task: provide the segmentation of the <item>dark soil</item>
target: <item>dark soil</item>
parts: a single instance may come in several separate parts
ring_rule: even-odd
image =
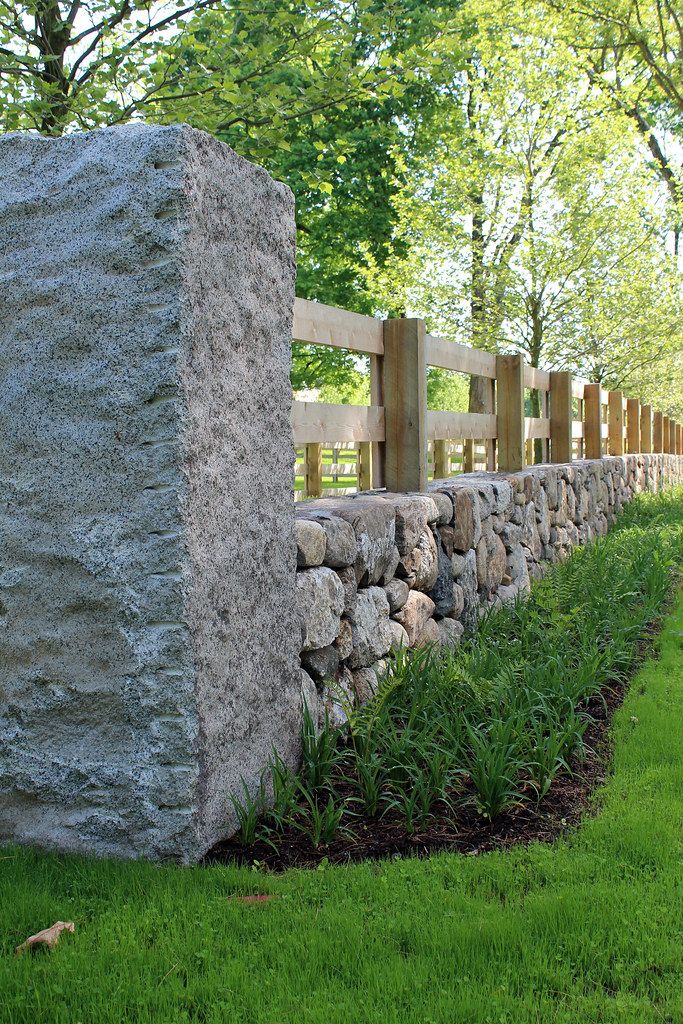
[[[453,808],[437,804],[427,826],[409,835],[401,812],[390,811],[377,818],[346,814],[332,843],[314,848],[309,837],[291,826],[278,834],[276,848],[261,840],[244,847],[236,837],[219,843],[206,855],[206,863],[224,862],[252,865],[279,871],[294,867],[313,868],[321,863],[342,864],[366,860],[415,856],[420,857],[442,851],[454,851],[470,855],[532,842],[550,842],[568,829],[576,826],[590,809],[590,797],[604,782],[608,773],[611,750],[610,726],[614,714],[622,703],[629,684],[625,683],[605,690],[591,701],[587,709],[592,719],[584,735],[585,757],[570,764],[571,773],[557,776],[544,800],[537,804],[533,790],[529,786],[529,801],[506,811],[491,822],[477,813],[471,791],[465,785],[455,796]],[[658,622],[641,642],[634,670],[651,654],[659,626]]]

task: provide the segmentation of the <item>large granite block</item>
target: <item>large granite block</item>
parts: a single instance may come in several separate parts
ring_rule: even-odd
[[[253,789],[274,745],[291,762],[295,761],[300,713],[299,635],[295,596],[289,366],[295,269],[293,199],[289,190],[212,138],[185,126],[156,127],[137,125],[54,139],[16,134],[0,138],[0,742],[0,838],[105,854],[193,860],[235,825],[229,795],[243,777]]]

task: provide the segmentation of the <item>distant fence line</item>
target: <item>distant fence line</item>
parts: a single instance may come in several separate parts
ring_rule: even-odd
[[[638,453],[683,453],[683,427],[648,404],[575,377],[568,371],[545,371],[528,365],[521,354],[495,355],[425,333],[424,321],[414,318],[383,320],[299,298],[294,305],[293,341],[340,348],[370,356],[370,406],[294,401],[292,413],[294,440],[299,456],[294,472],[302,484],[294,489],[297,497],[316,497],[326,493],[349,493],[345,483],[355,482],[359,491],[385,487],[391,491],[422,491],[430,477],[441,480],[456,471],[471,471],[480,466],[490,471],[517,472],[533,461],[533,441],[541,441],[542,462],[566,463],[574,459]],[[429,366],[483,378],[491,384],[487,399],[490,413],[436,411],[427,409],[427,370]],[[539,392],[541,417],[525,417],[525,393],[530,389]]]

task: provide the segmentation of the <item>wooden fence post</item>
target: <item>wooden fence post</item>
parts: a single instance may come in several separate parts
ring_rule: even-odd
[[[357,446],[357,487],[359,491],[367,491],[373,488],[372,460],[371,442],[359,442]]]
[[[652,431],[652,406],[648,404],[642,404],[640,414],[640,433],[641,451],[644,453],[651,453],[653,449],[652,442],[653,442]]]
[[[609,455],[620,456],[624,454],[624,427],[623,404],[623,390],[617,390],[608,392],[608,451]]]
[[[434,479],[443,479],[449,476],[450,472],[448,453],[448,442],[445,440],[435,440],[433,443],[433,475]]]
[[[660,410],[655,410],[653,417],[653,435],[652,452],[659,453],[663,452],[663,415]]]
[[[307,497],[321,497],[323,492],[322,455],[322,443],[309,443],[304,446],[305,477],[304,486],[304,495]]]
[[[640,403],[639,399],[628,398],[627,401],[627,449],[629,454],[638,454],[641,450],[640,427]]]
[[[663,419],[663,449],[662,449],[664,453],[670,453],[670,431],[669,429],[670,419],[668,416],[664,416]]]
[[[669,425],[669,452],[675,455],[676,449],[676,422],[670,418]]]
[[[425,334],[425,324],[419,318],[384,320],[383,388],[385,415],[385,481],[388,491],[424,491],[427,487],[427,404]]]
[[[383,357],[375,354],[370,354],[370,402],[372,406],[380,407],[384,406],[383,387]],[[378,442],[373,442],[371,446],[371,466],[372,480],[371,487],[380,488],[384,486],[385,473],[384,469],[385,461],[385,444]]]
[[[497,419],[498,467],[500,472],[515,472],[525,468],[524,360],[521,354],[503,356],[496,356],[497,401]]]
[[[553,463],[564,463],[572,461],[572,422],[573,418],[572,401],[572,375],[567,371],[551,371],[550,376],[550,386],[551,458]]]
[[[677,427],[677,437],[676,454],[680,455],[683,454],[683,425],[679,424]]]
[[[602,389],[600,383],[589,383],[584,386],[584,454],[586,459],[597,459],[603,456],[602,430],[602,420],[601,397]]]

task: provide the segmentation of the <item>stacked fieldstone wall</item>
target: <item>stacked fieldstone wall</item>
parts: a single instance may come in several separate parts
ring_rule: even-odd
[[[399,647],[416,648],[426,644],[457,644],[465,631],[475,625],[483,609],[510,601],[527,592],[532,581],[542,576],[547,566],[565,558],[572,549],[606,533],[624,506],[637,494],[683,481],[683,458],[658,454],[606,458],[563,465],[534,466],[515,474],[472,473],[434,482],[426,494],[379,493],[309,501],[297,507],[296,520],[298,605],[302,621],[302,697],[320,722],[326,709],[333,724],[342,724],[350,707],[370,700],[393,652]]]

